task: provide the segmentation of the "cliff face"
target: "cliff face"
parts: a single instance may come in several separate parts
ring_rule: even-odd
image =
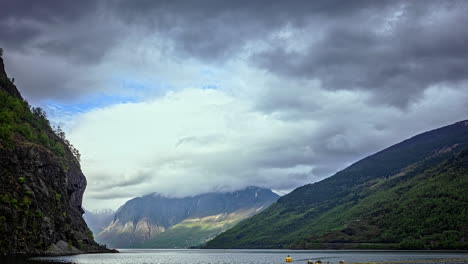
[[[6,92],[10,95],[20,99],[22,99],[21,95],[14,84],[9,80],[5,71],[5,68],[3,59],[0,56],[0,90],[4,90]]]
[[[5,72],[3,61],[0,57],[0,211],[0,254],[57,254],[107,251],[97,244],[82,217],[84,211],[81,207],[83,194],[86,187],[86,179],[81,170],[78,160],[69,148],[69,143],[54,133],[42,110],[32,108],[24,101],[15,86],[8,78]]]

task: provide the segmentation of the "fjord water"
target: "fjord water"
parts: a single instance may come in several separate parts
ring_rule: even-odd
[[[41,257],[35,258],[22,262],[10,262],[14,263],[65,263],[88,264],[100,263],[117,264],[147,264],[151,263],[158,264],[282,264],[287,255],[291,255],[295,263],[301,264],[305,264],[307,259],[316,261],[320,259],[323,262],[337,263],[343,259],[345,263],[368,262],[390,262],[413,261],[428,263],[468,263],[468,252],[445,252],[423,251],[378,251],[334,250],[302,250],[298,251],[286,250],[175,250],[141,249],[136,250],[132,249],[123,249],[119,254],[88,254],[71,256],[53,257]]]

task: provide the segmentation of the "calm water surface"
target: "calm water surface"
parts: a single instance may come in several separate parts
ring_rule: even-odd
[[[206,264],[285,264],[284,259],[287,255],[291,255],[295,264],[306,264],[306,259],[311,259],[315,261],[320,259],[323,262],[338,263],[338,261],[343,260],[347,263],[360,262],[388,262],[415,261],[415,263],[436,263],[440,264],[445,263],[468,263],[468,252],[439,252],[417,251],[356,251],[334,250],[314,250],[302,251],[280,250],[170,250],[149,250],[121,249],[119,254],[88,254],[71,256],[55,257],[42,257],[25,260],[17,260],[1,261],[4,264],[11,264],[15,263],[28,264],[66,263],[87,264],[105,263],[112,264]]]

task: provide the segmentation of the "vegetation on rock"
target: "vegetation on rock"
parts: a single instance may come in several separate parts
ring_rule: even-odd
[[[79,158],[79,153],[65,138],[65,134],[59,129],[52,129],[44,111],[40,108],[31,107],[21,96],[13,83],[7,76],[4,70],[3,61],[0,57],[0,216],[0,254],[45,254],[57,243],[67,241],[74,252],[85,251],[90,252],[107,250],[94,242],[93,238],[89,236],[89,230],[82,218],[81,201],[86,184],[86,180],[80,169]],[[60,247],[55,246],[53,253],[60,254]]]

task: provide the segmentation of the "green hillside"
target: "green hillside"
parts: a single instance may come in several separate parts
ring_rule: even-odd
[[[154,238],[136,247],[145,248],[187,248],[205,243],[217,235],[230,228],[242,220],[247,218],[255,214],[256,209],[251,209],[247,210],[241,210],[228,214],[223,214],[199,218],[187,219],[168,229]]]
[[[468,248],[468,201],[466,193],[468,193],[468,122],[464,121],[419,135],[362,160],[329,178],[320,182],[304,186],[283,197],[265,211],[242,222],[209,242],[205,247],[212,248],[414,248],[455,249]]]

